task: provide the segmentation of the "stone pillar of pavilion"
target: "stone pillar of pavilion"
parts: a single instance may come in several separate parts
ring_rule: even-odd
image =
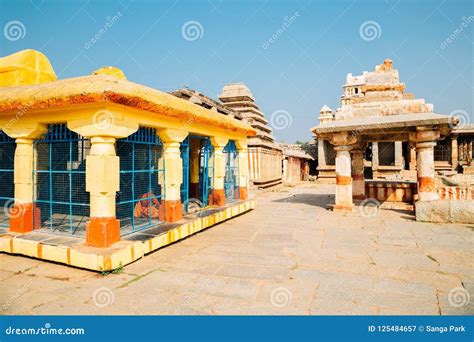
[[[238,197],[239,199],[244,200],[248,199],[248,151],[247,142],[246,138],[241,140],[236,140],[236,145],[238,153],[238,188],[239,186]]]
[[[318,167],[324,168],[325,166],[326,168],[326,159],[324,147],[324,140],[319,138],[317,141],[318,141]]]
[[[471,141],[473,140],[469,141],[467,149],[467,161],[470,162],[472,161],[473,147],[473,141]]]
[[[116,155],[115,144],[117,138],[125,138],[138,130],[138,123],[127,122],[115,115],[112,111],[104,110],[108,115],[97,115],[98,111],[87,120],[71,120],[67,122],[68,128],[86,138],[90,138],[91,145],[89,154],[86,158],[86,190],[90,195],[90,217],[86,227],[86,244],[95,247],[108,247],[120,240],[120,221],[116,219],[116,194],[120,189],[120,158]],[[99,123],[96,118],[100,118]]]
[[[36,123],[24,124],[19,121],[15,123],[12,127],[4,128],[4,132],[10,137],[16,140],[16,145],[14,159],[14,204],[10,211],[10,232],[21,233],[26,233],[38,228],[40,224],[40,209],[36,207],[35,203],[36,197],[36,180],[33,176],[33,167],[36,156],[33,143],[38,138],[47,131],[47,127]]]
[[[403,169],[403,146],[401,141],[396,141],[395,143],[394,141],[395,157],[395,166],[400,167],[400,169]]]
[[[353,206],[352,177],[351,155],[350,151],[357,142],[357,137],[347,132],[343,132],[332,135],[330,141],[334,146],[336,153],[336,189],[334,211],[352,211]]]
[[[99,247],[107,247],[120,240],[120,222],[116,218],[115,206],[116,198],[116,192],[120,190],[120,161],[118,156],[116,156],[115,146],[116,138],[104,136],[95,136],[91,138],[91,147],[89,155],[86,158],[86,191],[90,193],[90,219],[86,229],[86,243],[92,246]]]
[[[199,193],[199,166],[200,160],[199,162],[200,139],[190,139],[190,146],[189,163],[190,175],[189,194],[189,198],[198,198],[199,196],[198,191]]]
[[[364,167],[364,148],[355,147],[351,151],[352,163],[352,167],[351,171],[352,175],[352,196],[353,200],[363,200],[366,198],[365,193]]]
[[[412,142],[409,142],[409,169],[412,170],[416,170],[416,143]]]
[[[438,130],[434,130],[430,128],[418,127],[416,132],[410,132],[410,141],[416,142],[417,160],[417,173],[418,191],[419,201],[425,201],[435,200],[439,199],[435,183],[434,149],[436,142],[440,137],[440,133]]]
[[[372,142],[372,170],[377,170],[379,166],[379,154],[378,143],[376,142]]]
[[[209,204],[216,206],[225,206],[226,200],[224,188],[225,166],[226,166],[225,159],[223,152],[224,147],[228,144],[228,138],[218,137],[211,137],[211,143],[214,147],[213,152],[214,167],[213,174],[212,190],[209,196]]]
[[[458,153],[458,139],[457,135],[453,135],[451,139],[451,163],[453,172],[455,170],[456,170],[459,164]]]
[[[157,133],[163,143],[163,162],[165,167],[164,178],[164,193],[161,205],[161,213],[163,213],[159,216],[167,222],[175,222],[180,220],[183,218],[180,186],[183,180],[183,166],[180,149],[180,143],[187,137],[188,132],[181,130],[165,128],[157,130]]]

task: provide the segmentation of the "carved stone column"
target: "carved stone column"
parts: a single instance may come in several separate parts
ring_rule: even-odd
[[[183,162],[181,157],[180,146],[181,142],[187,137],[188,132],[182,130],[172,129],[158,129],[157,133],[163,143],[163,162],[165,167],[164,188],[165,188],[164,195],[161,205],[164,210],[164,218],[166,222],[175,222],[182,219],[181,186],[183,179]]]
[[[47,126],[35,123],[28,124],[17,122],[12,127],[4,128],[4,132],[10,137],[16,140],[16,145],[14,159],[14,205],[10,210],[10,232],[23,233],[29,232],[40,227],[40,209],[35,205],[36,195],[36,180],[33,176],[33,167],[36,156],[36,152],[33,145],[34,141],[47,131]]]
[[[238,189],[239,187],[238,198],[244,200],[248,199],[248,154],[247,139],[243,139],[239,140],[236,140],[236,145],[238,153]]]
[[[435,130],[423,128],[420,128],[415,132],[410,133],[410,140],[416,142],[417,156],[417,169],[418,195],[420,201],[427,201],[439,199],[435,182],[434,150],[436,143],[440,136],[440,132]]]
[[[352,177],[351,155],[350,151],[357,142],[357,137],[347,132],[343,132],[341,133],[336,133],[330,137],[330,142],[335,146],[334,148],[336,152],[336,189],[334,211],[352,211],[353,206]]]
[[[351,151],[352,159],[352,196],[354,200],[361,200],[365,199],[365,191],[364,168],[364,158],[363,154],[364,150],[360,149],[354,149]]]
[[[214,148],[213,154],[214,164],[213,184],[212,191],[210,197],[209,204],[217,206],[224,206],[226,202],[224,187],[225,167],[226,167],[225,158],[223,151],[228,142],[228,138],[218,137],[211,137],[211,143]]]
[[[459,164],[458,155],[458,145],[457,136],[455,135],[453,135],[451,141],[451,158],[452,170],[456,170]]]

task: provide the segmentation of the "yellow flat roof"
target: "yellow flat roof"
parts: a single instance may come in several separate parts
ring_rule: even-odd
[[[33,85],[6,87],[0,87],[0,115],[28,109],[28,111],[50,109],[78,104],[105,102],[118,104],[137,109],[168,116],[185,122],[189,119],[193,122],[216,127],[248,136],[253,136],[257,133],[251,126],[246,123],[210,110],[161,91],[123,79],[101,74],[66,79]]]

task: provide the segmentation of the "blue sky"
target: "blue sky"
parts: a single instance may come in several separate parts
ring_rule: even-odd
[[[85,75],[104,65],[111,65],[122,69],[129,80],[169,92],[185,85],[216,98],[225,83],[241,81],[247,84],[268,120],[275,111],[287,111],[291,116],[291,126],[273,130],[278,141],[292,142],[311,139],[310,127],[316,125],[319,108],[325,103],[334,109],[338,107],[343,84],[347,73],[359,74],[372,69],[386,58],[391,58],[409,92],[434,104],[435,112],[446,114],[456,111],[465,111],[473,124],[473,35],[474,19],[473,0],[434,1],[376,0],[370,1],[205,1],[152,1],[146,0],[94,1],[0,0],[0,24],[4,34],[0,38],[0,56],[28,48],[40,50],[49,57],[59,78]],[[365,22],[374,22],[376,36],[360,34]],[[197,37],[192,29],[183,35],[183,26],[189,22],[197,22]],[[97,34],[100,38],[88,48],[87,44]],[[100,30],[111,23],[105,32]],[[277,38],[271,42],[267,41],[273,36]],[[20,32],[13,30],[15,23]]]

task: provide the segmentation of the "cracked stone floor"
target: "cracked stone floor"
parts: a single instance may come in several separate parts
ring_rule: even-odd
[[[1,314],[294,314],[348,314],[361,315],[384,314],[474,314],[474,225],[417,223],[409,212],[382,210],[374,217],[364,217],[358,209],[346,215],[325,210],[326,205],[334,200],[334,185],[305,184],[298,187],[260,193],[257,197],[257,208],[251,212],[209,229],[154,253],[124,268],[121,273],[105,275],[23,257],[0,254],[0,294]]]

